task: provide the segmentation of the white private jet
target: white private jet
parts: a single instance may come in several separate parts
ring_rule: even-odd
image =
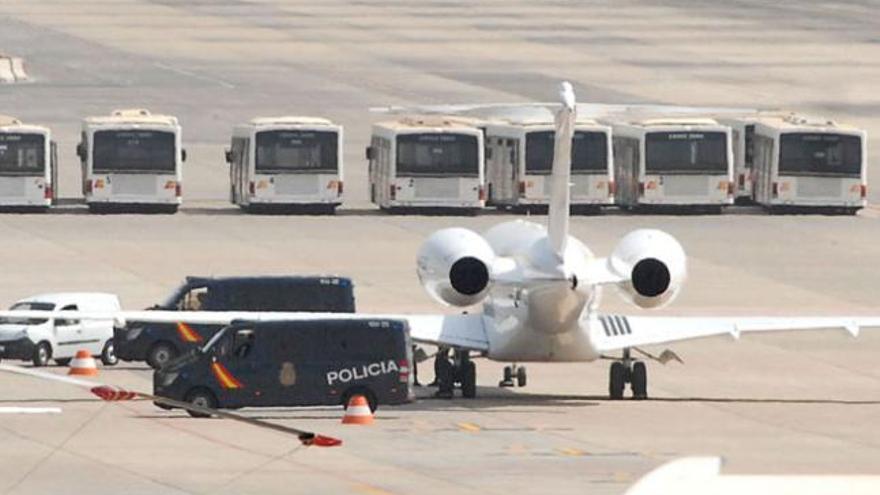
[[[598,311],[599,296],[604,286],[614,286],[639,308],[657,308],[672,302],[686,279],[686,257],[683,248],[671,235],[658,230],[637,230],[625,236],[607,258],[597,258],[581,241],[569,235],[569,184],[571,147],[577,108],[571,84],[563,83],[556,117],[555,148],[551,174],[552,190],[547,227],[524,219],[500,223],[482,235],[462,227],[438,230],[425,241],[417,254],[417,275],[428,293],[442,304],[464,308],[482,304],[482,312],[456,315],[347,315],[318,313],[171,311],[71,312],[64,317],[84,319],[114,319],[119,324],[143,322],[226,324],[239,319],[251,321],[380,317],[407,320],[413,340],[456,350],[455,365],[440,366],[441,390],[451,391],[453,382],[459,382],[464,396],[473,397],[476,391],[476,372],[471,353],[507,363],[542,362],[590,362],[620,351],[610,366],[609,391],[611,399],[621,399],[628,383],[634,398],[647,398],[647,377],[645,363],[632,358],[630,350],[645,346],[725,334],[736,337],[745,332],[818,329],[844,329],[856,336],[860,328],[880,326],[880,317],[652,317],[603,314]],[[53,318],[57,313],[33,311],[0,311],[0,317]],[[521,385],[525,382],[524,368],[507,367],[505,382],[516,376]],[[675,356],[666,352],[657,359],[664,361]]]

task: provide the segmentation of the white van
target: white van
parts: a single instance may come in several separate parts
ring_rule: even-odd
[[[83,321],[58,317],[50,319],[0,318],[0,357],[10,359],[31,360],[35,366],[46,366],[51,358],[61,366],[67,365],[79,350],[87,350],[94,356],[99,357],[104,365],[115,365],[117,361],[113,343],[113,321]],[[103,293],[56,293],[33,296],[19,301],[11,306],[10,310],[26,310],[57,311],[60,317],[63,311],[84,311],[107,312],[120,310],[120,303],[116,295]]]

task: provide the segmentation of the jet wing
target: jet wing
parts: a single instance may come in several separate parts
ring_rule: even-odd
[[[728,335],[737,339],[744,333],[835,329],[844,330],[856,337],[862,327],[880,327],[880,317],[746,317],[651,317],[612,315],[602,315],[594,318],[590,325],[591,339],[599,352],[604,352],[639,346],[658,344],[722,335]]]
[[[111,320],[121,327],[129,323],[178,323],[227,325],[234,321],[262,321],[334,319],[392,319],[405,320],[409,326],[411,338],[418,342],[477,351],[488,351],[488,341],[485,330],[485,318],[478,314],[442,315],[368,314],[354,313],[296,312],[198,311],[169,311],[157,310],[102,312],[74,311],[53,312],[47,311],[0,311],[0,318],[44,319],[59,318],[87,320]]]

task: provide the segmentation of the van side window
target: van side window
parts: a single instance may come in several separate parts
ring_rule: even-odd
[[[207,301],[208,291],[208,287],[196,287],[187,292],[179,302],[178,305],[179,310],[184,311],[196,311],[203,310]]]
[[[75,319],[70,319],[56,318],[55,323],[56,326],[68,326],[75,325],[79,324],[79,320]],[[59,310],[63,311],[77,311],[79,307],[75,304],[72,304],[64,306]]]
[[[232,357],[236,359],[243,359],[248,357],[252,352],[255,341],[255,335],[253,330],[249,329],[242,329],[235,332],[232,349]]]

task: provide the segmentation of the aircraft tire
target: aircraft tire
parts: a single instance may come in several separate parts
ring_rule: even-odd
[[[623,363],[615,360],[610,366],[609,381],[609,397],[613,400],[619,400],[623,398],[624,391],[625,387],[626,369]]]
[[[476,367],[474,362],[470,361],[466,361],[462,366],[461,389],[463,398],[476,398]]]
[[[647,399],[647,372],[645,362],[638,361],[633,364],[631,375],[631,387],[633,395],[633,399],[638,400],[642,400]]]
[[[526,386],[527,382],[527,370],[523,365],[517,368],[516,378],[517,380],[517,386],[522,387]]]

